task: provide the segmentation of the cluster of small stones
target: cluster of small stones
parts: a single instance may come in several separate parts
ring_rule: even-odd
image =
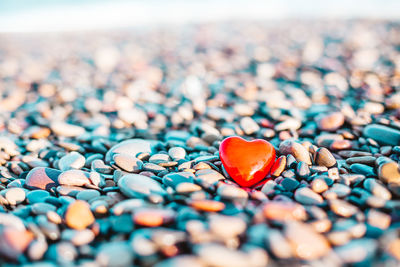
[[[70,35],[61,38],[51,35],[19,37],[3,36],[0,45],[0,130],[0,264],[23,264],[31,266],[219,266],[337,266],[344,265],[367,266],[371,265],[398,266],[400,259],[400,79],[399,24],[376,22],[283,22],[278,25],[263,25],[259,23],[238,23],[140,31],[127,33]],[[275,146],[278,157],[269,180],[254,188],[240,188],[224,171],[218,153],[220,141],[230,135],[243,136],[248,139],[263,138]]]

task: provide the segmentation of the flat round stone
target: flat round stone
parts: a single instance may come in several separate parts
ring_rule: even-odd
[[[349,217],[355,214],[358,210],[359,209],[355,206],[343,200],[338,199],[334,199],[330,201],[330,207],[333,212],[338,215],[344,217]]]
[[[235,267],[248,266],[248,258],[246,254],[240,250],[236,250],[230,249],[222,245],[214,244],[205,244],[197,248],[197,253],[202,261],[208,266],[226,266]]]
[[[306,212],[303,206],[294,202],[275,201],[271,201],[266,203],[263,208],[263,213],[266,218],[272,220],[282,221],[293,220],[304,220],[308,217],[307,216]]]
[[[118,241],[112,241],[114,242],[103,243],[100,247],[96,256],[96,260],[97,266],[108,266],[112,267],[127,266],[132,266],[133,256],[132,249],[128,242]]]
[[[382,164],[378,166],[378,176],[381,181],[386,183],[393,182],[400,182],[400,175],[399,166],[396,162],[392,161]]]
[[[322,235],[314,231],[312,227],[306,224],[294,221],[286,223],[284,232],[287,239],[288,239],[293,251],[298,258],[305,260],[314,260],[322,257],[326,255],[330,252],[330,246],[328,240]]]
[[[248,193],[243,189],[237,186],[225,184],[223,182],[222,185],[219,185],[216,193],[224,199],[234,200],[237,199],[247,199],[248,197]]]
[[[400,144],[400,131],[389,127],[387,126],[375,124],[371,124],[371,125],[366,126],[363,131],[363,135],[367,138],[370,138],[382,145],[389,145],[394,146]]]
[[[390,191],[378,180],[377,180],[373,178],[369,178],[365,180],[363,184],[365,189],[366,189],[370,192],[375,196],[379,197],[386,200],[390,200],[391,199],[391,195]]]
[[[180,147],[173,147],[168,150],[168,153],[172,159],[176,160],[183,159],[186,157],[186,152],[184,148]]]
[[[0,229],[0,254],[6,256],[10,259],[17,260],[24,252],[32,241],[34,237],[33,233],[24,229],[19,229],[12,227],[5,227]]]
[[[282,155],[286,155],[290,154],[293,155],[298,162],[303,161],[307,164],[311,166],[311,160],[310,155],[306,148],[302,145],[301,144],[291,140],[284,140],[279,146],[279,151]]]
[[[336,160],[329,150],[323,147],[320,147],[316,152],[315,159],[315,163],[320,166],[325,166],[329,168],[335,165],[336,164]]]
[[[84,156],[77,152],[74,151],[64,156],[59,160],[58,165],[60,170],[64,171],[72,169],[80,169],[85,165],[85,161],[86,161]]]
[[[58,182],[60,185],[79,186],[90,184],[91,182],[89,178],[91,173],[80,170],[69,170],[62,173],[58,176]]]
[[[165,191],[158,182],[146,176],[138,174],[129,174],[122,177],[118,182],[118,186],[122,193],[127,197],[131,198],[135,198],[139,197],[139,198],[147,196],[151,194],[158,194],[163,195],[166,193]]]
[[[172,210],[152,209],[142,209],[134,213],[133,217],[133,221],[137,224],[142,226],[151,227],[158,227],[164,224],[171,222],[174,218],[175,214]]]
[[[241,234],[245,231],[247,226],[245,221],[242,218],[233,216],[227,216],[214,214],[210,218],[209,226],[212,233],[224,239],[232,238],[237,236]]]
[[[213,200],[205,199],[199,199],[191,202],[191,206],[197,210],[201,211],[212,212],[217,212],[222,210],[225,209],[225,204],[221,202]]]
[[[37,203],[44,202],[46,197],[50,196],[50,193],[44,190],[36,190],[28,192],[26,197],[28,202],[28,203],[32,204]]]
[[[88,189],[86,190],[80,191],[76,196],[77,199],[86,201],[90,201],[90,200],[100,196],[100,192],[96,190],[92,189]]]
[[[163,163],[170,161],[170,158],[168,154],[158,153],[159,154],[154,154],[149,158],[149,162],[152,163],[156,164]]]
[[[128,172],[133,172],[142,170],[143,162],[139,159],[132,155],[124,154],[115,154],[113,157],[113,159],[116,165],[122,169]]]
[[[204,169],[196,171],[195,175],[196,177],[195,179],[201,182],[202,183],[209,184],[213,184],[221,180],[224,180],[225,178],[222,174],[214,170],[210,169]]]
[[[159,142],[154,140],[134,139],[129,139],[117,144],[110,149],[106,154],[105,160],[106,162],[110,162],[114,154],[125,154],[133,156],[135,156],[139,153],[152,153],[153,151],[153,147]]]
[[[317,123],[318,128],[323,131],[334,131],[341,127],[344,123],[345,119],[344,115],[340,112],[335,112],[327,114],[322,114],[318,115],[315,119]]]
[[[201,186],[198,185],[193,183],[186,182],[182,182],[177,185],[175,189],[177,193],[182,194],[187,194],[199,191],[202,189]]]
[[[76,125],[70,124],[65,122],[57,121],[58,122],[53,122],[50,127],[53,132],[57,135],[59,136],[70,137],[76,137],[84,134],[85,133],[85,129],[83,127]]]
[[[286,156],[280,156],[275,162],[272,167],[271,170],[271,175],[276,177],[280,176],[283,171],[285,170],[286,164]]]
[[[5,197],[10,205],[16,205],[21,203],[25,200],[26,196],[25,190],[21,188],[10,188],[9,190],[8,188],[5,194]]]
[[[31,204],[31,209],[33,214],[39,215],[43,214],[44,215],[51,211],[56,211],[56,206],[53,205],[48,203],[36,203],[32,205]]]
[[[298,189],[295,191],[294,197],[296,200],[298,202],[305,205],[315,205],[323,203],[323,199],[322,196],[307,187],[303,187]]]
[[[170,173],[164,176],[162,180],[164,184],[173,188],[177,188],[176,187],[178,184],[186,182],[187,183],[193,183],[194,179],[195,176],[192,173],[188,172],[180,172],[176,173]]]
[[[88,203],[84,201],[81,200],[77,200],[69,205],[66,211],[65,216],[65,220],[68,227],[78,230],[82,230],[89,226],[90,225],[95,221],[95,219],[90,209],[90,207]]]
[[[30,188],[36,189],[40,189],[49,190],[49,189],[58,185],[58,178],[61,173],[59,170],[50,168],[42,167],[36,167],[31,170],[27,175],[25,184]]]

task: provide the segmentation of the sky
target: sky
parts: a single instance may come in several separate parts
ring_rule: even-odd
[[[286,18],[361,18],[400,19],[400,0],[130,0],[0,0],[0,32],[36,32],[69,31],[131,27],[145,25],[168,24],[175,24],[222,21],[233,19],[249,19],[266,20]]]

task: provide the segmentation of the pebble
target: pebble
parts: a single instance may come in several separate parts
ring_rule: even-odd
[[[336,197],[341,198],[348,196],[351,192],[351,188],[348,186],[344,184],[334,183],[330,189],[325,193],[329,194],[334,193]]]
[[[180,147],[173,147],[168,150],[169,157],[170,156],[172,159],[176,160],[185,159],[186,155],[186,152],[184,148]]]
[[[76,246],[81,246],[86,245],[90,243],[94,240],[95,236],[95,234],[90,230],[89,229],[79,230],[66,229],[62,234],[61,239],[69,241]]]
[[[281,181],[280,185],[282,185],[286,190],[291,191],[295,190],[300,184],[296,179],[292,178],[286,178]]]
[[[209,226],[212,233],[224,239],[232,238],[242,234],[246,229],[247,226],[246,223],[242,218],[233,216],[213,215],[210,218]]]
[[[353,240],[343,246],[336,247],[334,250],[340,258],[344,264],[353,264],[363,262],[373,256],[375,252],[377,245],[375,241],[371,239],[363,238],[361,239]]]
[[[330,252],[330,246],[326,238],[322,235],[314,231],[312,227],[303,223],[293,221],[286,223],[284,231],[286,236],[289,241],[292,250],[298,258],[305,260],[314,260],[322,257],[326,255]]]
[[[300,120],[293,118],[289,118],[275,125],[274,129],[276,130],[274,131],[294,130],[296,130],[300,128],[302,123],[301,122]]]
[[[54,169],[42,167],[36,167],[31,170],[28,174],[25,180],[25,184],[29,187],[35,189],[39,189],[50,190],[50,188],[55,187],[58,185],[58,178],[61,173],[61,171]]]
[[[126,197],[131,198],[140,198],[148,196],[151,194],[156,194],[163,195],[166,193],[159,183],[152,179],[146,176],[138,174],[129,174],[122,177],[118,182],[118,186],[121,191]]]
[[[137,211],[134,213],[133,220],[136,224],[147,227],[158,227],[164,224],[169,223],[174,219],[174,212],[170,211],[171,210],[153,209],[144,209]]]
[[[304,162],[300,162],[297,164],[296,171],[296,175],[301,178],[303,179],[309,176],[311,172],[309,166]]]
[[[360,174],[364,175],[368,177],[369,176],[374,176],[376,175],[373,167],[363,164],[355,163],[350,166],[350,170],[354,173]]]
[[[182,194],[189,194],[194,192],[201,191],[202,187],[198,185],[193,183],[183,182],[177,185],[175,189],[177,193]]]
[[[332,112],[334,113],[326,114],[322,114],[318,115],[315,119],[319,129],[323,131],[335,131],[341,127],[344,123],[345,119],[344,115],[340,112]]]
[[[287,239],[282,235],[280,231],[274,229],[270,229],[268,233],[267,240],[267,245],[272,254],[276,257],[280,259],[287,259],[292,257],[293,255],[291,245]]]
[[[266,218],[270,220],[284,221],[291,220],[304,220],[308,217],[307,216],[306,212],[303,206],[293,202],[273,201],[272,202],[268,202],[264,205],[263,209],[263,213]]]
[[[16,205],[21,203],[25,201],[26,195],[25,190],[24,190],[21,188],[11,188],[7,190],[5,194],[5,197],[10,205]]]
[[[270,170],[271,175],[276,177],[280,176],[283,171],[285,170],[286,164],[286,158],[285,156],[281,156],[277,158],[277,159],[271,168],[271,172]]]
[[[399,166],[396,162],[392,162],[392,161],[380,165],[377,170],[378,176],[381,181],[385,183],[394,182],[399,182],[400,180],[400,175]]]
[[[43,202],[45,201],[46,197],[50,196],[50,193],[44,190],[35,190],[27,193],[26,198],[28,202],[29,203],[31,204]]]
[[[19,229],[12,227],[5,227],[0,230],[0,254],[4,257],[8,258],[15,261],[22,255],[32,241],[34,237],[32,233],[26,230]]]
[[[100,196],[101,195],[99,191],[91,189],[87,189],[89,190],[84,190],[79,192],[76,196],[76,199],[80,200],[84,200],[85,201],[90,202],[90,200],[94,199]]]
[[[216,244],[206,244],[204,245],[200,245],[196,250],[197,255],[198,255],[202,262],[204,262],[206,266],[223,266],[240,267],[248,265],[248,259],[247,255],[243,252],[237,250],[233,250],[226,247],[222,245]]]
[[[79,199],[68,205],[68,207],[65,214],[65,219],[67,226],[76,230],[82,230],[94,223],[95,219],[90,209],[90,207],[88,203]]]
[[[199,181],[201,184],[210,185],[222,180],[225,180],[225,177],[220,173],[214,170],[210,169],[204,169],[196,171],[195,176],[195,180]]]
[[[44,215],[48,213],[49,212],[56,211],[57,208],[53,205],[48,203],[36,203],[32,205],[31,204],[31,209],[32,213],[36,214],[37,215]]]
[[[218,185],[217,194],[222,197],[220,198],[231,200],[247,200],[248,198],[248,194],[245,190],[240,187],[239,187],[232,185],[224,184]]]
[[[64,171],[72,169],[81,169],[85,164],[85,157],[80,154],[80,153],[73,151],[66,155],[61,158],[60,159],[58,163],[59,169],[62,171]]]
[[[382,145],[389,145],[394,146],[399,144],[400,142],[400,131],[394,129],[383,125],[373,124],[366,126],[363,131],[363,136],[367,138],[370,138]]]
[[[267,195],[274,192],[274,188],[278,185],[277,184],[274,180],[268,180],[263,186],[261,189],[261,192]]]
[[[132,249],[127,242],[119,241],[112,241],[114,242],[104,243],[99,247],[98,252],[96,256],[96,265],[103,266],[117,267],[124,266],[132,266],[133,256]]]
[[[310,156],[308,152],[305,147],[301,145],[301,144],[291,140],[284,140],[286,141],[281,142],[279,146],[279,152],[284,155],[286,155],[290,154],[294,156],[298,162],[302,161],[309,165],[311,165],[311,161]]]
[[[91,173],[79,170],[69,170],[61,173],[58,177],[58,184],[62,185],[75,186],[82,186],[91,184],[91,182],[89,178]]]
[[[320,166],[325,166],[329,168],[335,166],[336,164],[336,160],[328,149],[321,147],[316,151],[315,158],[315,163]]]
[[[130,172],[137,172],[141,170],[142,170],[143,164],[143,162],[132,155],[122,154],[115,154],[113,157],[113,159],[116,165],[125,171]]]
[[[365,179],[363,184],[365,189],[366,189],[374,195],[385,200],[389,200],[391,199],[391,195],[390,191],[375,179],[371,178]]]
[[[335,199],[333,199],[329,202],[331,210],[336,214],[343,217],[348,217],[353,216],[356,212],[357,214],[358,209],[357,207],[343,200]]]
[[[370,209],[367,214],[367,220],[368,224],[374,227],[376,227],[380,229],[385,230],[390,226],[391,222],[391,216],[389,215],[374,209]]]
[[[389,244],[388,249],[389,253],[397,260],[400,261],[400,239],[396,239]]]
[[[312,190],[317,193],[321,193],[325,192],[329,188],[325,180],[320,178],[317,178],[313,180],[310,185]]]
[[[153,149],[154,144],[155,145],[156,141],[152,141],[141,139],[130,139],[119,143],[114,146],[107,152],[105,157],[105,161],[108,162],[113,158],[114,154],[122,154],[129,155],[135,157],[140,153],[152,153]]]
[[[258,131],[259,131],[260,128],[256,122],[250,117],[243,117],[240,121],[240,126],[246,135],[250,135]]]
[[[346,163],[351,165],[352,164],[357,163],[364,164],[372,166],[374,166],[376,159],[375,157],[371,156],[363,156],[359,157],[355,157],[349,158],[346,160]]]
[[[70,137],[75,137],[83,135],[85,133],[85,129],[83,127],[76,125],[70,124],[65,122],[57,121],[58,122],[53,122],[50,126],[50,128],[55,134],[59,136]]]
[[[296,190],[294,196],[295,200],[300,203],[306,205],[316,205],[321,204],[323,203],[323,199],[321,195],[318,194],[309,188],[307,187],[303,187]]]
[[[144,171],[148,171],[154,173],[160,173],[158,172],[166,171],[166,168],[163,167],[159,165],[152,163],[144,163],[143,168]]]
[[[193,200],[190,205],[195,209],[199,211],[212,212],[218,212],[223,210],[224,208],[225,210],[225,204],[221,202],[213,200],[203,199],[199,199],[197,200]]]

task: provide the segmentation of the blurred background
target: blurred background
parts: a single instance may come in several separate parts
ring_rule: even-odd
[[[162,24],[214,22],[227,20],[246,19],[256,20],[263,19],[302,18],[345,18],[400,19],[400,1],[394,0],[362,0],[358,1],[338,0],[321,1],[317,0],[220,0],[213,1],[209,0],[171,0],[167,1],[161,0],[134,1],[118,0],[113,1],[101,0],[38,0],[34,1],[26,0],[1,0],[0,5],[0,32],[33,32],[66,31],[100,29]]]

